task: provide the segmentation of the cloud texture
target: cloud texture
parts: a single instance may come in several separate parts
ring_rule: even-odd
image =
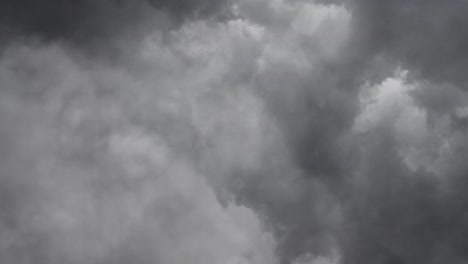
[[[468,98],[466,94],[466,18],[464,1],[400,1],[204,0],[158,1],[154,0],[88,1],[57,0],[41,1],[18,0],[0,2],[0,262],[16,264],[140,263],[287,264],[344,264],[465,263],[468,230],[466,192]]]

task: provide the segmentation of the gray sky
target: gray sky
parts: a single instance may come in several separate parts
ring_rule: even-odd
[[[291,0],[191,0],[169,1],[147,0],[46,0],[5,0],[0,5],[0,263],[23,264],[150,264],[414,264],[465,263],[468,232],[466,187],[468,148],[467,142],[468,104],[466,73],[468,20],[466,1],[379,0],[317,1]]]

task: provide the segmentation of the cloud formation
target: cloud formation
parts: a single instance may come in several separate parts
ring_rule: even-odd
[[[306,1],[298,0],[176,1],[130,0],[116,1],[17,1],[0,2],[0,37],[2,41],[0,63],[0,259],[2,263],[208,263],[291,264],[344,263],[464,263],[466,259],[466,171],[466,129],[468,117],[465,73],[465,1]]]
[[[100,1],[84,0],[52,0],[44,1],[21,0],[17,1],[1,1],[0,6],[0,20],[2,33],[10,38],[11,36],[26,35],[34,36],[46,41],[66,41],[76,43],[80,45],[89,45],[90,42],[96,45],[105,40],[113,40],[120,35],[132,32],[135,38],[135,32],[144,32],[145,21],[151,20],[153,24],[158,24],[162,28],[168,28],[187,20],[222,19],[229,17],[230,0],[217,1],[205,0],[184,0],[176,1],[154,0],[104,0]],[[106,42],[106,45],[112,45],[112,42]]]

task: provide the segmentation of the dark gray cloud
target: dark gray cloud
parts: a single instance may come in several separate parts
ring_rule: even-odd
[[[343,263],[438,263],[449,260],[459,264],[467,259],[464,248],[467,242],[465,238],[467,230],[465,211],[466,205],[464,195],[458,186],[464,185],[463,176],[456,176],[445,173],[438,178],[432,173],[422,168],[414,170],[408,168],[399,152],[400,144],[395,136],[399,134],[385,124],[358,143],[365,166],[360,173],[361,180],[359,184],[353,184],[352,198],[345,202],[346,214],[346,222],[343,228],[342,240],[344,252]],[[457,172],[463,171],[467,168],[458,167]],[[449,166],[455,166],[452,162]]]
[[[361,40],[361,44],[371,53],[382,53],[390,59],[411,69],[411,73],[421,78],[427,78],[435,81],[455,83],[466,86],[466,77],[462,69],[466,67],[467,59],[465,48],[467,41],[467,27],[468,21],[463,11],[467,8],[467,1],[452,1],[448,3],[437,1],[375,1],[357,0],[350,3],[354,16],[355,37]]]
[[[299,197],[294,204],[265,202],[260,190],[250,185],[250,203],[260,202],[261,206],[278,226],[278,233],[283,236],[279,249],[283,263],[289,263],[302,253],[323,254],[330,245],[326,238],[330,233],[335,234],[342,251],[342,263],[439,263],[447,260],[458,263],[467,260],[464,251],[466,229],[463,192],[457,186],[464,186],[465,165],[459,162],[465,155],[463,139],[463,118],[454,112],[467,104],[465,91],[466,45],[466,1],[445,2],[437,1],[356,1],[342,1],[352,14],[350,36],[341,48],[338,59],[324,57],[318,64],[310,63],[320,57],[324,50],[317,47],[320,37],[325,38],[326,34],[315,36],[291,36],[286,33],[291,25],[286,12],[275,21],[274,9],[267,12],[268,7],[262,7],[261,1],[256,1],[250,15],[260,23],[271,25],[286,38],[293,37],[297,48],[310,64],[298,70],[293,61],[301,57],[289,56],[291,61],[267,64],[271,67],[257,77],[257,87],[266,99],[271,112],[278,120],[285,133],[294,162],[304,171],[301,181],[305,190],[298,188]],[[403,143],[399,142],[402,132],[393,128],[401,122],[390,117],[382,117],[382,124],[360,136],[353,135],[352,128],[359,115],[359,92],[366,82],[370,86],[382,82],[399,68],[408,69],[408,74],[404,81],[408,86],[415,85],[418,89],[407,93],[416,110],[424,113],[423,124],[432,136],[424,141],[423,146],[413,146],[431,159],[440,170],[436,173],[424,165],[418,165],[416,169],[409,168],[406,154],[402,154]],[[340,223],[332,227],[323,224],[324,218],[313,209],[330,196],[342,213]],[[440,141],[451,141],[447,148],[450,153],[443,153]],[[325,186],[326,191],[321,193],[316,186]],[[410,139],[409,144],[413,145],[418,140]],[[427,137],[415,131],[417,137]]]
[[[0,6],[0,24],[2,31],[11,36],[15,34],[36,36],[48,40],[70,40],[85,43],[96,38],[101,40],[107,37],[121,34],[126,30],[137,30],[143,20],[147,19],[147,16],[161,16],[168,15],[168,19],[173,20],[177,23],[187,19],[225,18],[229,15],[230,1],[214,1],[206,0],[202,1],[184,0],[177,1],[151,0],[105,0],[101,1],[83,0],[56,0],[44,1],[21,0],[17,1],[1,1]],[[147,11],[154,8],[161,11],[163,14]]]
[[[466,1],[365,1],[270,1],[266,0],[98,1],[36,1],[21,0],[0,2],[1,36],[8,41],[0,61],[0,233],[0,262],[17,263],[214,263],[285,264],[336,263],[352,264],[465,263],[467,259],[466,177],[468,100],[466,93]],[[125,56],[110,62],[97,59],[108,46],[119,46]],[[81,52],[89,45],[95,45],[92,54]],[[27,38],[22,43],[11,41],[19,36]],[[28,37],[40,38],[33,43]]]
[[[344,263],[440,263],[446,261],[458,263],[466,261],[465,253],[467,224],[465,220],[466,200],[460,188],[466,180],[466,166],[457,161],[465,157],[464,144],[458,138],[460,133],[465,133],[458,124],[463,122],[458,118],[454,118],[456,109],[466,105],[466,76],[464,72],[467,60],[465,48],[467,41],[466,26],[468,22],[463,10],[467,7],[466,1],[357,1],[347,2],[353,13],[353,33],[354,43],[360,46],[364,56],[368,58],[383,57],[395,65],[408,70],[408,85],[415,85],[419,88],[410,93],[418,109],[426,114],[425,125],[437,138],[428,139],[423,145],[433,158],[446,160],[434,166],[439,167],[437,178],[423,166],[415,170],[409,169],[397,138],[401,132],[395,130],[393,121],[386,122],[358,143],[361,149],[367,149],[361,159],[360,177],[364,177],[364,185],[353,191],[353,202],[346,203],[348,222],[351,231],[345,237]],[[448,150],[457,154],[440,153],[434,145],[440,140],[450,142]],[[423,132],[414,132],[421,138],[425,137]],[[447,127],[441,133],[440,127]]]

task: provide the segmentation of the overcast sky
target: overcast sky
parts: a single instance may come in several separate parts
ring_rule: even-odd
[[[0,263],[17,264],[465,264],[468,260],[468,73],[468,1],[462,0],[103,0],[1,0],[0,5]]]

